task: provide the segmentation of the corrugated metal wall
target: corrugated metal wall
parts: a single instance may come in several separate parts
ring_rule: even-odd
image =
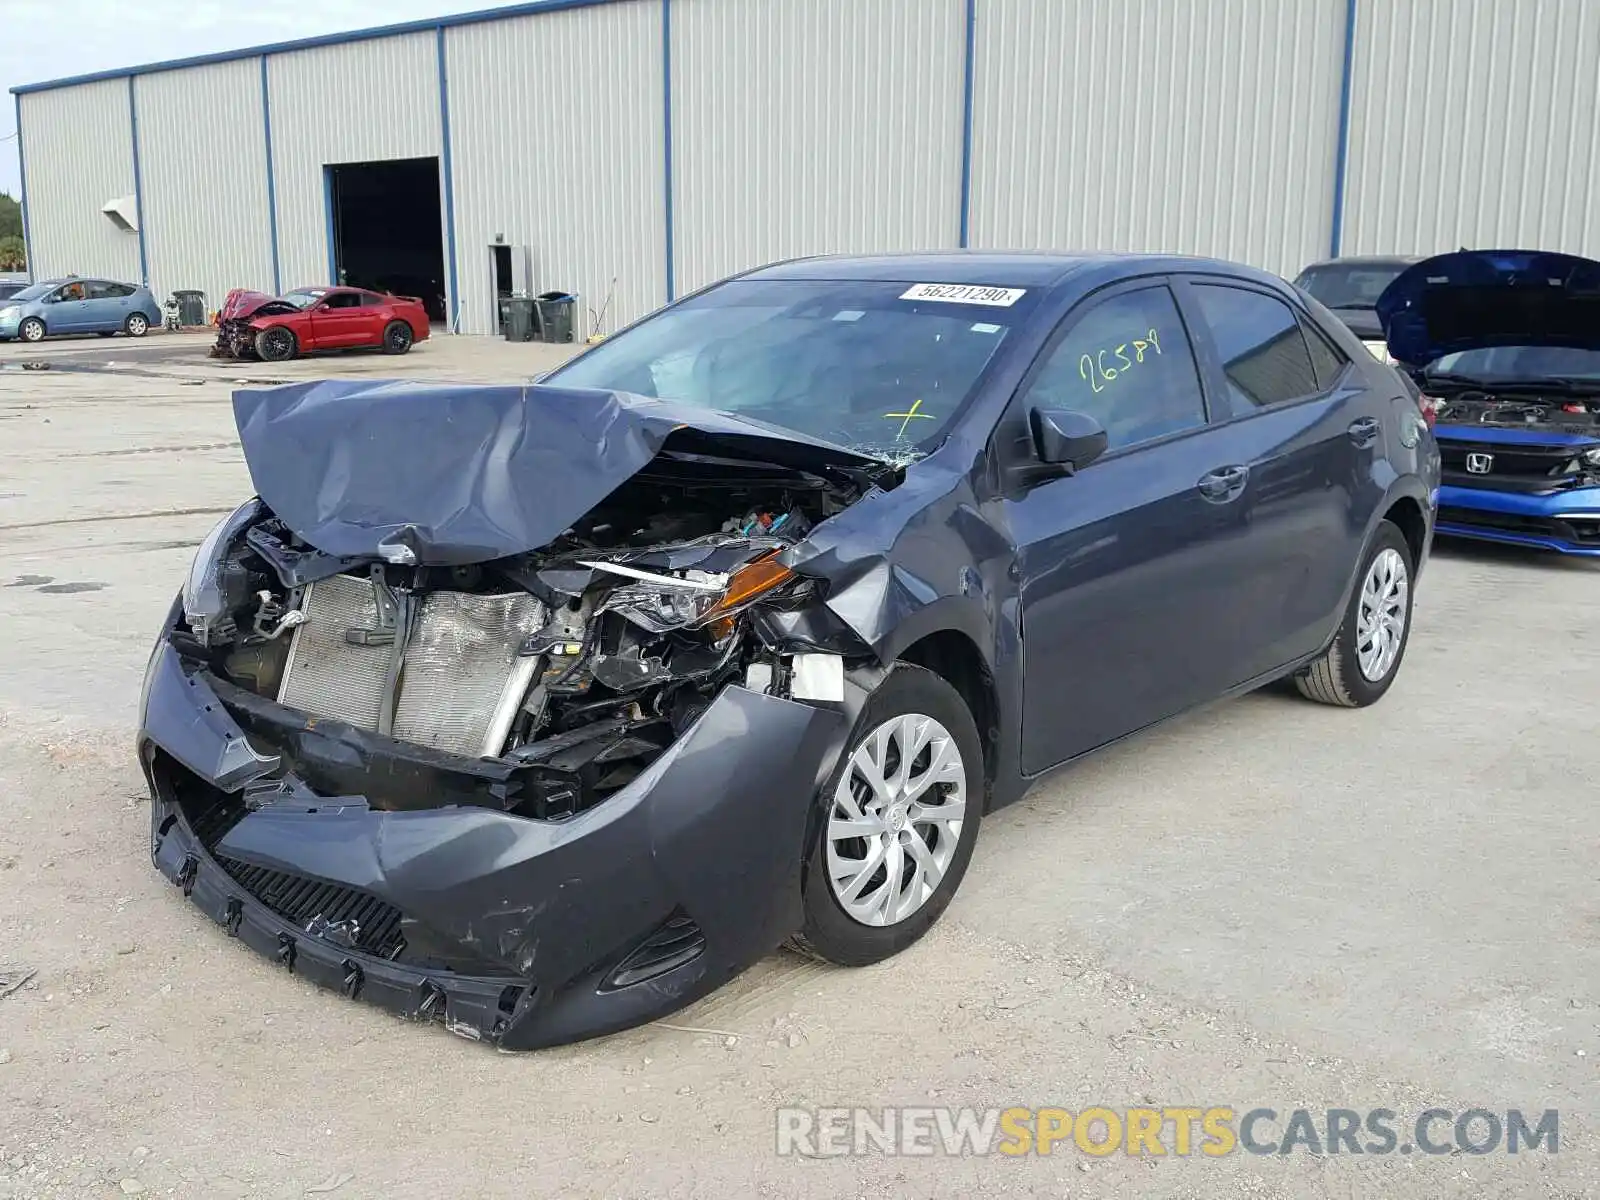
[[[605,325],[612,330],[667,301],[664,202],[664,98],[661,0],[638,1],[454,28],[446,31],[459,288],[464,332],[490,333],[494,317],[490,243],[497,237],[532,250],[534,289],[576,291],[580,297],[580,325],[589,308],[600,309],[613,276],[617,285]]]
[[[272,55],[268,61],[281,268],[284,288],[330,280],[324,164],[439,156],[441,149],[436,39],[429,32]]]
[[[1216,0],[1205,4],[1156,0],[977,0],[971,245],[982,247],[1080,247],[1196,253],[1236,259],[1289,274],[1326,252],[1330,226],[1344,28],[1345,0]]]
[[[135,81],[146,247],[152,286],[159,300],[180,287],[204,290],[210,307],[216,309],[232,286],[270,291],[273,285],[259,60],[240,61],[136,77]]]
[[[965,0],[786,0],[782,3],[751,3],[746,0],[672,0],[674,230],[679,293],[763,262],[803,254],[954,247],[959,235]]]
[[[1358,15],[1343,253],[1407,252],[1428,254],[1468,247],[1535,247],[1600,257],[1600,4],[1593,0],[1361,0]]]
[[[97,275],[138,282],[140,263],[137,234],[119,229],[101,210],[106,201],[135,193],[128,83],[125,78],[21,96],[20,109],[27,189],[30,265],[35,280],[68,274]]]
[[[1600,253],[1600,0],[1357,0],[1344,206],[1334,214],[1347,0],[974,0],[968,242],[975,247],[1103,247],[1211,253],[1288,273],[1325,254],[1338,229],[1343,253],[1420,252],[1493,243]],[[799,254],[955,246],[961,238],[967,0],[669,0],[670,46],[663,46],[663,0],[617,0],[603,5],[446,27],[459,291],[465,330],[488,333],[492,320],[489,244],[496,235],[534,250],[536,288],[576,289],[596,309],[616,277],[610,329],[694,287],[759,263]],[[137,76],[147,248],[156,287],[266,285],[271,262],[257,58]],[[443,155],[436,30],[274,53],[268,61],[283,286],[329,278],[324,164]],[[135,189],[127,78],[24,94],[21,109],[34,270],[138,276],[138,237],[115,229],[99,207]],[[670,152],[664,56],[670,49]]]

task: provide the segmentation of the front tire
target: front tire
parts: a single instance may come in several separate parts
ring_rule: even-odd
[[[977,837],[986,790],[982,746],[973,716],[957,691],[941,677],[922,668],[900,663],[868,700],[821,798],[821,824],[805,865],[803,888],[804,924],[789,944],[801,952],[842,965],[861,966],[887,959],[921,938],[943,913],[965,874]]]
[[[127,335],[133,338],[143,338],[149,330],[149,321],[143,314],[135,313],[127,317],[124,328]]]
[[[25,342],[32,343],[37,343],[43,340],[46,334],[45,324],[37,317],[29,317],[20,324],[18,332],[19,337]]]
[[[1335,639],[1324,655],[1294,677],[1300,694],[1319,703],[1345,707],[1364,707],[1377,702],[1391,686],[1403,659],[1411,627],[1413,564],[1410,548],[1397,525],[1384,521],[1361,563],[1358,581]]]
[[[414,334],[408,323],[401,320],[393,320],[385,327],[382,340],[382,350],[385,354],[398,355],[407,353],[413,344]]]
[[[255,337],[255,349],[258,356],[262,361],[271,362],[287,361],[296,357],[298,350],[297,338],[291,330],[278,326],[265,329],[258,332]]]

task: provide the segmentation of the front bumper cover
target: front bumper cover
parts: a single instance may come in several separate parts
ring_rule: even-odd
[[[817,793],[849,731],[848,713],[728,686],[686,733],[629,786],[575,817],[541,821],[474,804],[394,811],[380,793],[404,756],[366,747],[371,796],[318,794],[296,772],[304,763],[328,764],[349,753],[348,727],[283,711],[279,730],[248,713],[247,735],[226,695],[162,638],[149,664],[138,745],[152,793],[152,857],[158,869],[233,936],[315,982],[412,1018],[443,1021],[452,1031],[511,1049],[535,1048],[607,1033],[666,1015],[715,989],[777,946],[800,922],[800,870]],[[377,942],[358,926],[388,930]]]
[[[1438,534],[1536,547],[1584,557],[1600,557],[1600,487],[1575,488],[1539,494],[1446,485],[1440,489],[1437,529]]]

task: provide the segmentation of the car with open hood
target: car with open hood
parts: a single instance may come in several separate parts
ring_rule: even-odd
[[[218,315],[218,336],[212,352],[214,357],[249,358],[272,362],[289,360],[305,354],[345,350],[376,350],[395,355],[407,353],[414,344],[429,337],[430,323],[422,300],[355,288],[313,286],[298,288],[277,297],[244,289],[230,290]]]
[[[255,493],[203,541],[151,653],[141,705],[140,759],[153,797],[151,851],[158,870],[239,940],[321,985],[510,1049],[559,1043],[659,1018],[714,989],[785,941],[836,963],[868,964],[907,948],[940,917],[965,873],[983,817],[1059,766],[1199,705],[1286,678],[1313,700],[1354,707],[1380,700],[1399,672],[1432,528],[1438,454],[1413,396],[1327,312],[1272,275],[1213,260],[1129,255],[934,254],[801,260],[760,269],[693,294],[591,348],[534,386],[453,386],[339,381],[236,392],[234,410]]]
[[[1571,255],[1531,250],[1459,251],[1423,260],[1395,279],[1377,303],[1390,351],[1415,380],[1437,432],[1444,480],[1439,499],[1439,532],[1451,535],[1531,546],[1584,556],[1600,556],[1600,263]]]
[[[1386,287],[1401,273],[1420,260],[1418,256],[1348,256],[1309,264],[1294,279],[1295,284],[1335,314],[1379,360],[1392,363],[1375,304]]]

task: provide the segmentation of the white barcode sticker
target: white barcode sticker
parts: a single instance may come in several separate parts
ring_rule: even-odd
[[[933,283],[919,283],[909,287],[899,298],[903,300],[917,300],[1005,307],[1011,306],[1025,294],[1025,289],[1006,288],[989,286]]]

